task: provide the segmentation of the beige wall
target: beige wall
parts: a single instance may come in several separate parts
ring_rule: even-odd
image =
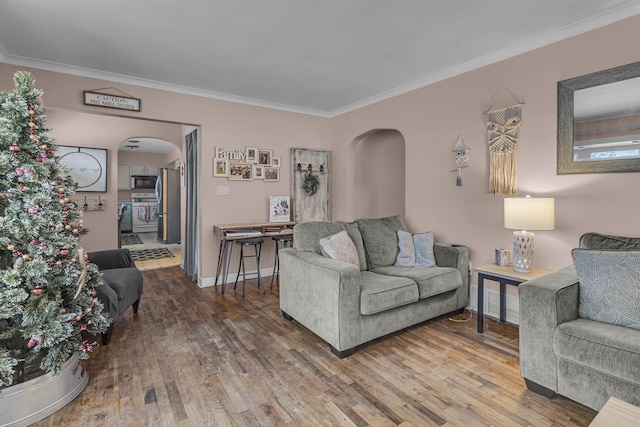
[[[43,100],[49,117],[48,125],[53,128],[51,133],[59,144],[84,146],[109,148],[109,164],[108,193],[100,195],[108,201],[106,211],[85,213],[85,225],[91,232],[83,237],[82,244],[88,251],[115,247],[117,243],[117,183],[115,150],[124,139],[133,135],[155,136],[171,141],[171,138],[147,134],[144,129],[123,129],[123,126],[133,126],[140,120],[119,120],[124,117],[187,125],[200,126],[199,134],[201,226],[200,276],[207,279],[214,277],[219,245],[212,232],[214,224],[263,221],[268,221],[268,196],[289,194],[289,147],[324,148],[330,146],[329,119],[152,89],[16,66],[0,63],[0,90],[13,90],[12,76],[15,71],[25,69],[33,73],[38,88],[44,90]],[[283,167],[279,182],[238,182],[212,176],[212,161],[216,145],[229,150],[250,146],[272,149],[275,156],[281,156]],[[142,100],[142,112],[131,112],[82,105],[82,91],[113,86]],[[86,113],[91,118],[80,124],[71,123],[70,117],[79,112]],[[216,196],[217,185],[229,186],[229,196]],[[265,245],[264,260],[272,260],[273,254],[271,245]]]
[[[637,197],[640,175],[635,173],[556,176],[556,81],[640,60],[633,42],[640,38],[640,16],[432,85],[337,117],[332,122],[334,136],[333,155],[342,164],[334,166],[334,182],[347,182],[333,188],[334,219],[350,218],[350,202],[358,191],[349,169],[352,141],[365,132],[376,128],[397,129],[402,135],[406,145],[406,222],[413,232],[433,230],[439,240],[469,245],[474,265],[493,262],[494,248],[511,247],[512,231],[503,228],[503,197],[488,195],[489,162],[483,113],[503,85],[524,103],[518,155],[518,181],[519,195],[556,197],[556,230],[536,232],[536,265],[542,268],[556,269],[571,263],[570,250],[577,245],[579,236],[588,231],[636,236],[640,235],[637,219],[640,201]],[[469,166],[463,170],[463,187],[455,187],[453,150],[460,134],[471,148]],[[500,96],[504,107],[510,97]]]
[[[556,198],[556,230],[536,233],[536,265],[554,270],[570,263],[570,250],[583,232],[590,231],[628,235],[640,235],[636,220],[640,202],[636,196],[640,176],[634,173],[556,176],[556,81],[639,60],[633,40],[640,39],[640,16],[621,22],[331,119],[317,117],[37,70],[31,70],[44,94],[45,105],[53,110],[49,123],[58,142],[77,140],[79,145],[117,144],[134,133],[129,131],[106,138],[121,125],[113,115],[200,126],[201,189],[201,276],[208,279],[214,275],[218,244],[211,231],[214,224],[267,220],[268,195],[289,194],[289,147],[332,149],[332,219],[350,219],[365,214],[353,206],[359,195],[354,166],[367,152],[357,149],[359,137],[374,129],[397,130],[398,139],[404,141],[404,216],[411,231],[433,230],[439,240],[467,244],[471,249],[471,259],[475,265],[492,262],[494,248],[511,246],[511,231],[503,228],[502,198],[488,195],[488,156],[483,113],[502,85],[525,102],[519,147],[519,193]],[[282,157],[283,166],[280,183],[234,182],[212,177],[212,158],[216,145],[231,149],[253,146],[274,149],[274,155]],[[82,105],[82,90],[112,85],[143,100],[142,112],[121,112]],[[56,110],[88,113],[93,116],[107,114],[108,128],[94,128],[88,123],[60,134],[66,116]],[[471,147],[469,166],[463,170],[463,187],[455,187],[453,149],[460,134]],[[86,236],[86,246],[91,249],[114,246],[114,238],[102,236],[100,227],[93,227],[95,234]],[[11,90],[11,74],[22,67],[0,64],[0,90]],[[395,179],[375,182],[380,192],[390,194],[403,184]],[[115,210],[99,214],[101,221],[116,224]],[[216,196],[217,185],[230,186],[230,196]],[[371,166],[382,171],[386,164],[375,157]],[[116,189],[115,173],[110,173],[109,188]],[[110,190],[106,197],[113,199],[117,196]],[[116,165],[110,153],[110,165]],[[272,259],[268,251],[264,259]]]

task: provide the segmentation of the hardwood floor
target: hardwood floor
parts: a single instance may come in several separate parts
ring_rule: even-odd
[[[229,286],[222,296],[219,287],[200,289],[176,267],[144,271],[145,286],[139,312],[136,316],[129,310],[117,320],[111,344],[99,347],[85,365],[90,377],[86,390],[71,403],[35,426],[350,426],[586,426],[597,415],[594,411],[560,396],[550,400],[527,391],[519,374],[517,328],[485,320],[485,334],[475,333],[475,320],[465,323],[452,322],[445,316],[369,343],[348,358],[341,360],[332,355],[327,344],[296,322],[284,321],[279,309],[277,287],[261,296],[254,280],[247,284],[247,295],[244,299]]]

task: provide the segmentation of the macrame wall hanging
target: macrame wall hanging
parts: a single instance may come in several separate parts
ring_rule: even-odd
[[[522,123],[521,110],[522,102],[503,108],[493,109],[494,101],[488,111],[484,113],[487,118],[486,124],[488,135],[488,141],[490,156],[490,179],[489,186],[491,195],[517,195],[517,148],[519,129]],[[513,98],[518,99],[509,92]]]

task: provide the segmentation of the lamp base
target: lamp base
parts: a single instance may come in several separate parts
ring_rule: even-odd
[[[524,231],[514,231],[513,236],[513,264],[515,272],[529,273],[533,267],[534,257],[534,241],[535,233],[528,232]]]

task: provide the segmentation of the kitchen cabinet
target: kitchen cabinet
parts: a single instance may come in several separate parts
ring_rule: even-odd
[[[130,176],[157,176],[157,169],[159,169],[155,166],[137,165],[136,165],[130,165]]]
[[[128,165],[118,164],[117,177],[117,184],[118,190],[127,190],[131,189],[130,170],[130,166]]]

